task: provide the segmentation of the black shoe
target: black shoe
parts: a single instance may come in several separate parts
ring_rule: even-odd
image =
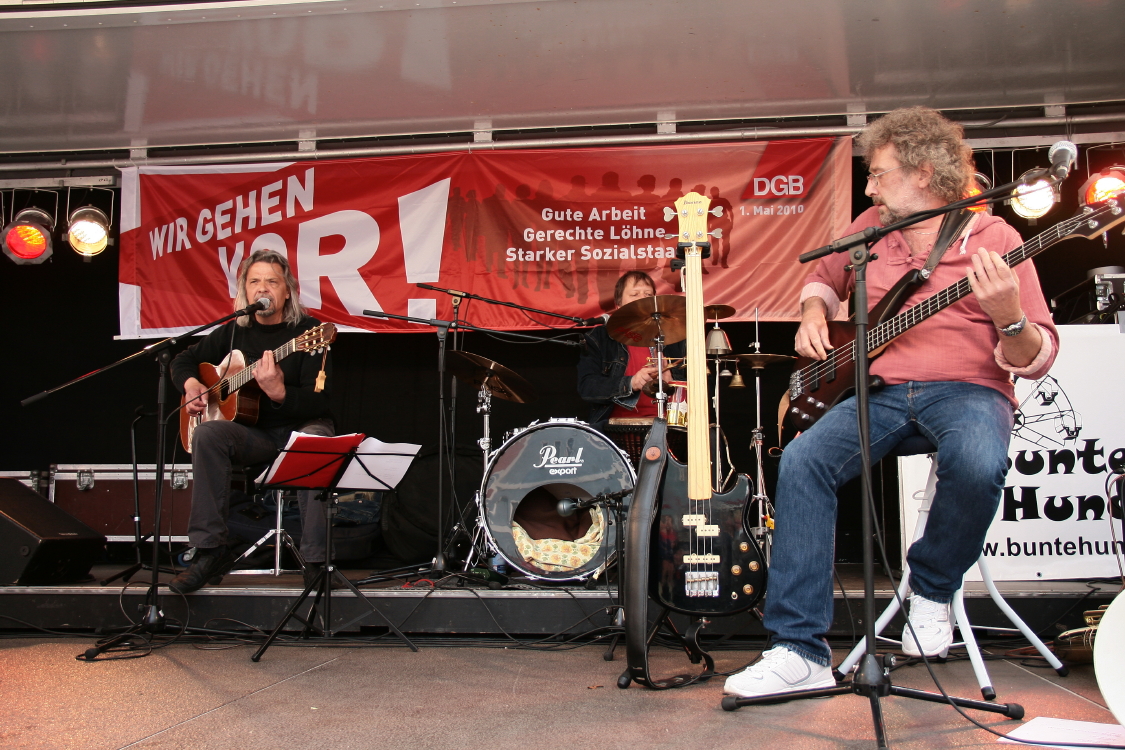
[[[187,594],[198,590],[207,584],[218,585],[233,563],[233,558],[227,547],[210,549],[201,549],[197,550],[196,556],[189,567],[175,576],[168,585],[172,591],[181,594]]]
[[[307,563],[302,572],[304,583],[306,588],[312,586],[316,578],[324,568],[324,563]],[[336,590],[345,589],[346,585],[336,577],[334,575],[331,580],[331,589]]]

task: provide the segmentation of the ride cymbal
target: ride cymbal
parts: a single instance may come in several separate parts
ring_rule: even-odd
[[[461,380],[477,387],[487,387],[494,397],[518,403],[527,403],[537,398],[534,389],[528,381],[513,371],[485,357],[461,351],[453,351],[448,354],[446,362],[448,370]]]
[[[612,314],[606,324],[607,333],[615,340],[628,346],[651,346],[662,330],[666,346],[686,339],[686,298],[676,295],[659,295],[640,299],[623,306]]]

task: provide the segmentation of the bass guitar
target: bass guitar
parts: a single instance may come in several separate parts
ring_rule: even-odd
[[[618,684],[626,688],[631,680],[653,688],[674,687],[707,679],[713,675],[713,660],[698,646],[698,633],[706,617],[736,614],[750,609],[765,592],[766,568],[760,547],[747,529],[745,513],[750,494],[748,476],[739,474],[732,489],[721,493],[712,489],[706,370],[705,327],[702,284],[702,259],[709,249],[707,226],[710,199],[693,191],[675,202],[679,223],[679,248],[684,254],[683,280],[686,298],[686,361],[688,400],[688,444],[686,464],[667,452],[666,421],[657,418],[644,448],[629,513],[624,570],[626,647],[629,668]],[[648,601],[650,597],[664,609],[655,626],[659,627],[669,611],[692,615],[693,622],[684,641],[694,662],[704,658],[708,668],[695,679],[652,680],[648,673],[647,648],[655,629],[649,630]]]
[[[249,364],[241,351],[233,350],[217,365],[201,363],[197,379],[207,387],[208,401],[204,412],[191,416],[184,407],[180,409],[180,436],[183,447],[190,454],[193,430],[203,422],[216,420],[233,421],[249,425],[255,424],[258,418],[261,393],[254,379],[254,373],[258,360]],[[302,333],[272,352],[277,363],[295,352],[319,353],[327,349],[335,340],[338,331],[333,323],[323,323]],[[181,408],[187,404],[186,394],[181,400]],[[321,389],[324,385],[318,380],[318,385]]]
[[[778,413],[784,426],[803,432],[814,424],[833,406],[854,392],[856,349],[854,325],[848,322],[829,321],[829,335],[833,348],[825,361],[799,357],[791,376],[788,391],[782,398]],[[895,338],[971,293],[968,280],[964,278],[901,312],[897,312],[916,287],[925,281],[916,268],[904,275],[870,312],[871,327],[868,336],[868,358],[875,358],[885,350]],[[1104,202],[1086,206],[1075,216],[1058,224],[1004,255],[1003,260],[1008,266],[1013,267],[1066,239],[1079,237],[1093,239],[1125,220],[1118,194]],[[872,388],[882,387],[881,379],[873,377]]]

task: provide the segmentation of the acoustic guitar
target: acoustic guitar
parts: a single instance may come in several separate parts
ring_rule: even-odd
[[[218,365],[200,363],[197,379],[207,387],[208,401],[205,411],[191,416],[184,407],[180,409],[180,436],[183,447],[190,454],[193,430],[203,422],[216,420],[233,421],[251,426],[257,422],[261,392],[254,379],[254,372],[259,360],[248,364],[241,350],[232,350]],[[295,352],[320,353],[335,341],[337,330],[333,323],[323,323],[304,332],[273,351],[275,360],[279,362]],[[181,407],[187,404],[186,394],[181,400]]]
[[[833,406],[854,392],[856,355],[854,323],[829,321],[829,335],[833,348],[825,361],[799,357],[791,374],[789,390],[781,399],[779,416],[783,425],[797,431],[805,431],[814,424]],[[873,359],[883,352],[895,338],[971,293],[968,280],[964,278],[901,312],[897,311],[914,290],[925,281],[916,268],[905,274],[871,311],[867,356]],[[1004,255],[1003,260],[1008,266],[1013,267],[1066,239],[1079,237],[1093,239],[1125,220],[1125,213],[1119,203],[1121,193],[1101,203],[1086,206],[1075,216],[1054,226]],[[877,377],[872,377],[872,388],[882,387],[883,381]]]

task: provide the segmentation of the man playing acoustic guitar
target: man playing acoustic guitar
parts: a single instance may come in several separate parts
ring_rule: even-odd
[[[870,396],[871,460],[878,461],[908,437],[923,436],[937,449],[938,483],[924,536],[909,548],[911,629],[903,629],[903,651],[909,655],[945,655],[953,638],[948,606],[967,569],[976,562],[1002,493],[1015,398],[1012,376],[1037,379],[1049,370],[1058,350],[1058,338],[1031,262],[1010,268],[1000,256],[1022,244],[1016,231],[999,218],[979,212],[955,235],[930,276],[906,297],[903,310],[966,278],[972,292],[894,339],[883,354],[871,362],[871,373],[887,383]],[[776,519],[763,624],[772,634],[772,646],[757,663],[727,679],[724,691],[744,697],[834,686],[826,637],[833,619],[832,573],[838,488],[860,473],[855,398],[839,402],[787,446],[781,462],[776,497]],[[961,128],[931,109],[899,109],[868,125],[857,140],[869,169],[866,193],[875,204],[853,222],[844,235],[875,225],[888,225],[912,213],[958,200],[967,194],[974,168]],[[833,350],[827,323],[854,289],[854,273],[846,270],[847,253],[823,257],[805,282],[796,350],[801,356],[824,361]],[[872,248],[879,257],[868,264],[867,281],[873,307],[907,271],[924,268],[943,221],[940,215],[889,235]]]
[[[168,587],[183,595],[197,590],[208,583],[217,584],[234,560],[228,546],[227,522],[233,465],[247,466],[272,461],[294,430],[325,437],[335,434],[326,390],[315,387],[320,367],[330,376],[330,358],[299,353],[278,362],[273,351],[318,324],[299,302],[297,283],[284,256],[271,250],[255,251],[240,267],[235,309],[268,299],[270,304],[253,315],[242,316],[215,330],[177,356],[171,364],[173,381],[186,397],[185,410],[191,415],[203,413],[210,399],[217,399],[199,379],[201,363],[219,363],[235,349],[254,365],[253,378],[261,393],[257,422],[251,426],[221,419],[206,420],[195,428],[191,439],[194,483],[188,534],[189,541],[197,550],[191,566],[174,577]],[[323,508],[314,500],[315,492],[302,490],[298,495],[302,524],[301,552],[308,565],[305,574],[307,581],[326,560]]]

